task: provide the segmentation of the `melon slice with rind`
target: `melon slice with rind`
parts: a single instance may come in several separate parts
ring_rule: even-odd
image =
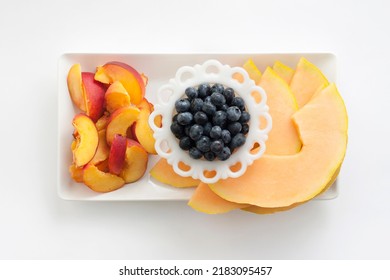
[[[278,76],[284,80],[289,85],[294,74],[294,70],[288,66],[279,61],[276,61],[273,66],[272,68]]]
[[[291,89],[297,101],[299,108],[302,108],[311,98],[317,90],[321,87],[328,86],[329,82],[321,71],[317,66],[310,62],[305,58],[302,57],[299,61],[297,65],[296,69],[292,78],[290,84]]]
[[[223,199],[217,195],[211,190],[207,184],[201,182],[197,187],[191,198],[188,203],[189,206],[198,211],[208,214],[220,214],[228,212],[232,210],[248,207],[251,205],[245,204],[240,204]]]
[[[304,107],[293,116],[293,120],[297,126],[303,146],[300,152],[294,155],[280,156],[264,155],[249,166],[245,174],[238,178],[229,178],[210,185],[211,190],[226,200],[238,203],[245,203],[257,206],[270,208],[277,207],[286,207],[298,203],[307,201],[319,194],[322,190],[326,188],[341,165],[345,155],[347,145],[348,119],[344,103],[335,85],[331,84],[312,98]]]
[[[249,75],[250,79],[254,80],[255,84],[257,84],[259,83],[262,76],[262,74],[252,59],[248,59],[244,64],[243,67],[247,72]]]

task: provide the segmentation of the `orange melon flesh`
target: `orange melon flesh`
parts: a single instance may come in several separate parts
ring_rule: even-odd
[[[161,158],[155,165],[152,169],[151,168],[150,174],[153,178],[162,183],[170,185],[174,187],[183,188],[189,187],[193,187],[197,186],[200,182],[200,180],[194,179],[191,177],[183,177],[177,174],[173,169],[171,165],[170,166],[166,160],[167,159]]]
[[[245,174],[238,178],[229,178],[210,185],[211,190],[226,200],[238,203],[245,203],[257,206],[270,208],[277,207],[285,207],[308,200],[319,194],[327,186],[338,169],[341,165],[345,155],[347,142],[347,129],[348,123],[345,105],[334,84],[331,84],[319,93],[303,108],[294,115],[293,119],[298,128],[303,147],[299,153],[285,156],[265,155],[249,166]]]
[[[273,214],[273,213],[285,211],[290,210],[305,203],[306,201],[305,202],[301,202],[293,204],[289,206],[283,207],[277,207],[271,208],[265,207],[251,206],[240,209],[242,210],[253,213],[258,214]],[[332,178],[325,188],[316,196],[318,196],[327,191],[333,184],[337,178],[338,175],[340,170],[340,166],[333,175]],[[244,205],[242,204],[237,204],[240,205]]]
[[[276,74],[281,78],[288,84],[290,84],[290,82],[294,74],[294,70],[288,66],[284,64],[279,61],[276,61],[272,67]]]
[[[319,69],[319,68],[304,58],[301,58],[298,64],[294,74],[291,80],[290,85],[292,91],[297,101],[299,108],[302,108],[311,98],[316,91],[321,87],[328,86],[329,82]]]
[[[266,143],[266,153],[274,155],[288,155],[297,153],[301,147],[301,143],[296,128],[293,123],[292,118],[293,115],[298,109],[296,101],[287,83],[278,76],[275,71],[268,67],[262,77],[259,84],[267,93],[267,104],[269,107],[269,112],[272,117],[272,121],[273,125],[271,130],[268,135],[268,139]]]
[[[211,190],[207,184],[201,182],[196,189],[189,202],[188,205],[194,209],[198,211],[203,212],[209,214],[220,214],[228,212],[232,210],[242,208],[249,207],[249,204],[240,204],[228,201],[223,199],[217,195],[213,192]]]

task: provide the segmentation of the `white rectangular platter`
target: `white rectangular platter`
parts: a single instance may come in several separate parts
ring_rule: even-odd
[[[268,66],[272,66],[277,59],[294,69],[301,56],[305,57],[319,67],[331,82],[337,82],[336,56],[329,53],[288,53],[276,54],[270,53],[266,54],[246,53],[244,54],[64,54],[59,58],[58,81],[58,160],[57,164],[58,172],[58,179],[57,183],[58,193],[61,198],[68,200],[124,201],[182,200],[189,200],[195,188],[179,189],[162,184],[152,179],[149,175],[149,170],[158,161],[158,156],[150,156],[148,169],[142,179],[134,183],[126,185],[121,189],[108,193],[97,193],[92,191],[84,185],[73,181],[69,174],[68,168],[72,161],[72,155],[70,147],[73,138],[72,134],[73,130],[72,123],[73,116],[78,112],[71,102],[67,88],[66,77],[71,66],[76,63],[80,63],[83,71],[95,72],[96,67],[110,61],[120,61],[128,64],[148,76],[149,80],[146,90],[146,96],[153,104],[156,100],[155,94],[160,86],[167,82],[170,78],[174,77],[176,70],[182,66],[200,64],[209,59],[218,59],[221,63],[233,66],[242,66],[247,59],[252,58],[262,72]],[[337,179],[332,187],[315,199],[331,199],[337,197]]]

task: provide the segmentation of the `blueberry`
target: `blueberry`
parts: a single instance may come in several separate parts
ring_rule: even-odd
[[[177,118],[178,114],[175,114],[172,119],[172,122],[177,122]]]
[[[213,161],[215,158],[215,154],[213,152],[209,151],[209,152],[204,153],[204,155],[203,155],[205,159],[209,161]]]
[[[208,121],[208,117],[203,111],[199,111],[195,113],[194,118],[195,123],[202,125],[206,124]]]
[[[204,102],[202,107],[202,111],[206,113],[206,114],[211,116],[215,114],[216,113],[216,109],[215,105],[210,102]]]
[[[198,93],[198,91],[193,87],[188,87],[185,91],[185,93],[188,97],[189,99],[193,99],[197,97]]]
[[[203,135],[208,136],[210,136],[210,133],[213,126],[211,122],[207,122],[203,127]]]
[[[233,149],[234,149],[241,146],[245,144],[246,138],[242,133],[239,133],[233,137],[230,144],[230,148]]]
[[[202,110],[203,103],[204,103],[202,99],[198,98],[196,98],[191,101],[190,109],[192,113],[195,113]]]
[[[234,97],[231,103],[231,106],[237,106],[241,111],[245,110],[245,103],[243,99],[241,97],[237,96],[235,97]]]
[[[199,140],[196,143],[196,148],[199,150],[204,153],[210,151],[210,142],[211,142],[209,137],[205,136],[201,136]]]
[[[211,142],[210,146],[210,150],[214,153],[217,154],[221,153],[224,147],[224,143],[220,140],[216,140],[212,142]]]
[[[246,123],[242,124],[241,134],[242,132],[245,136],[249,131],[249,125]]]
[[[222,130],[221,137],[222,141],[226,144],[230,143],[231,141],[231,135],[229,131],[227,130]]]
[[[211,87],[211,91],[213,92],[217,92],[222,94],[224,90],[224,89],[223,85],[217,83],[215,84]]]
[[[174,123],[173,121],[170,127],[171,131],[177,138],[182,138],[180,137],[184,136],[184,130],[183,126],[181,126],[178,122],[174,121]]]
[[[192,141],[188,136],[185,136],[180,139],[179,144],[180,148],[184,150],[188,150],[193,146]]]
[[[236,106],[232,106],[228,108],[226,112],[227,112],[227,117],[229,121],[238,121],[240,119],[241,115],[241,110]]]
[[[240,116],[239,122],[243,123],[247,123],[250,119],[250,114],[247,112],[245,111],[241,113],[241,118]]]
[[[180,99],[176,101],[175,104],[176,111],[180,113],[181,112],[187,112],[189,110],[190,106],[190,101],[187,99]]]
[[[220,126],[213,126],[211,130],[209,136],[210,134],[210,137],[214,139],[218,139],[221,138],[222,132],[222,130]]]
[[[200,125],[197,124],[193,125],[190,129],[189,134],[190,138],[196,141],[199,140],[203,133],[203,127]]]
[[[206,96],[208,97],[204,98],[204,102],[208,102],[211,103],[211,96]]]
[[[197,149],[196,147],[192,147],[189,151],[189,154],[191,158],[196,159],[200,159],[202,156],[202,152]]]
[[[198,97],[203,99],[207,97],[208,95],[209,97],[210,92],[210,88],[209,84],[205,84],[207,83],[199,85],[198,90]]]
[[[211,101],[214,105],[219,107],[225,104],[226,103],[226,99],[225,98],[221,93],[215,92],[213,93],[212,93],[211,97]]]
[[[186,125],[190,124],[193,120],[193,115],[189,112],[182,112],[184,113],[179,113],[177,118],[177,122],[181,125]]]
[[[234,92],[235,91],[231,88],[226,88],[223,93],[224,96],[226,100],[226,103],[229,104],[231,103],[235,95]]]
[[[227,122],[227,113],[224,111],[217,111],[214,115],[212,120],[213,124],[221,127],[225,127]]]
[[[233,137],[234,139],[234,136],[240,132],[241,132],[242,127],[241,123],[237,122],[233,122],[228,124],[227,128]]]
[[[228,147],[224,147],[220,153],[218,154],[217,155],[218,159],[222,161],[224,161],[228,159],[231,155],[231,152],[229,148]]]

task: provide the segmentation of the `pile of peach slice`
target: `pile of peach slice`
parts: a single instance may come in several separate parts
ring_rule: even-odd
[[[72,178],[77,182],[82,182],[91,189],[98,192],[109,192],[120,188],[126,184],[139,180],[145,173],[147,166],[149,154],[155,154],[153,133],[148,123],[149,116],[153,110],[153,106],[145,97],[145,89],[147,82],[147,77],[125,63],[113,61],[96,68],[96,72],[82,72],[80,64],[74,64],[69,70],[67,80],[69,93],[73,103],[79,112],[73,117],[74,139],[71,145],[73,161],[69,169]]]

